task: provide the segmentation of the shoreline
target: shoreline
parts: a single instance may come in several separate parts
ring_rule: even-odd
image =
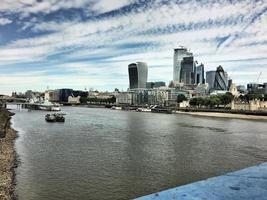
[[[15,168],[17,168],[18,164],[17,155],[15,149],[15,140],[17,137],[17,131],[14,130],[11,126],[11,116],[14,115],[14,114],[5,109],[0,109],[0,199],[7,200],[14,200],[18,198],[15,194],[15,187],[16,183],[15,174]]]
[[[185,114],[195,116],[211,117],[224,118],[236,119],[253,120],[266,120],[267,122],[267,116],[254,115],[238,114],[228,113],[210,112],[192,112],[176,111],[175,114]]]

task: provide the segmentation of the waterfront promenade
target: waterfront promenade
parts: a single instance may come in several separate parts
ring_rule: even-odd
[[[201,200],[199,199],[220,200],[228,199],[235,200],[251,200],[255,199],[267,200],[267,162],[262,164],[247,168],[220,176],[211,178],[186,185],[170,189],[135,199],[138,200],[163,200],[167,199],[178,200]]]

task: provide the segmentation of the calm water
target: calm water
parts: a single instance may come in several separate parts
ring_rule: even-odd
[[[19,137],[15,144],[22,164],[17,168],[17,193],[20,200],[51,200],[62,199],[66,200],[83,199],[129,199],[217,175],[267,161],[267,123],[244,120],[194,117],[186,115],[175,115],[114,111],[106,109],[100,109],[65,107],[63,111],[67,114],[65,123],[46,123],[44,119],[45,112],[35,111],[31,112],[23,111],[17,111],[13,119],[13,127],[19,131]]]

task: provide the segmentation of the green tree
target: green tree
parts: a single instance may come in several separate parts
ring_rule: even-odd
[[[183,94],[179,94],[177,97],[177,103],[180,103],[187,100],[186,96]]]
[[[210,99],[210,107],[215,108],[213,107],[217,107],[221,104],[221,100],[219,96],[211,96]]]
[[[234,98],[234,97],[231,93],[227,92],[226,94],[222,95],[219,97],[221,102],[221,104],[223,104],[225,106],[232,102]]]
[[[195,98],[191,98],[189,102],[190,106],[196,106],[197,104],[197,99]]]
[[[80,103],[82,104],[86,104],[87,102],[87,97],[82,96],[81,98],[80,96]]]

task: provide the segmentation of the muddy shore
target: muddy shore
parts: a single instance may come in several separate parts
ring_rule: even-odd
[[[11,128],[10,118],[14,114],[4,109],[0,109],[0,199],[3,200],[12,200],[17,199],[15,193],[15,169],[18,165],[16,153],[14,147],[14,142],[17,136],[17,134],[15,130]]]
[[[238,114],[226,113],[207,112],[190,112],[176,111],[176,114],[184,114],[196,116],[211,117],[228,118],[238,119],[255,120],[266,120],[267,122],[267,116],[251,115]]]

